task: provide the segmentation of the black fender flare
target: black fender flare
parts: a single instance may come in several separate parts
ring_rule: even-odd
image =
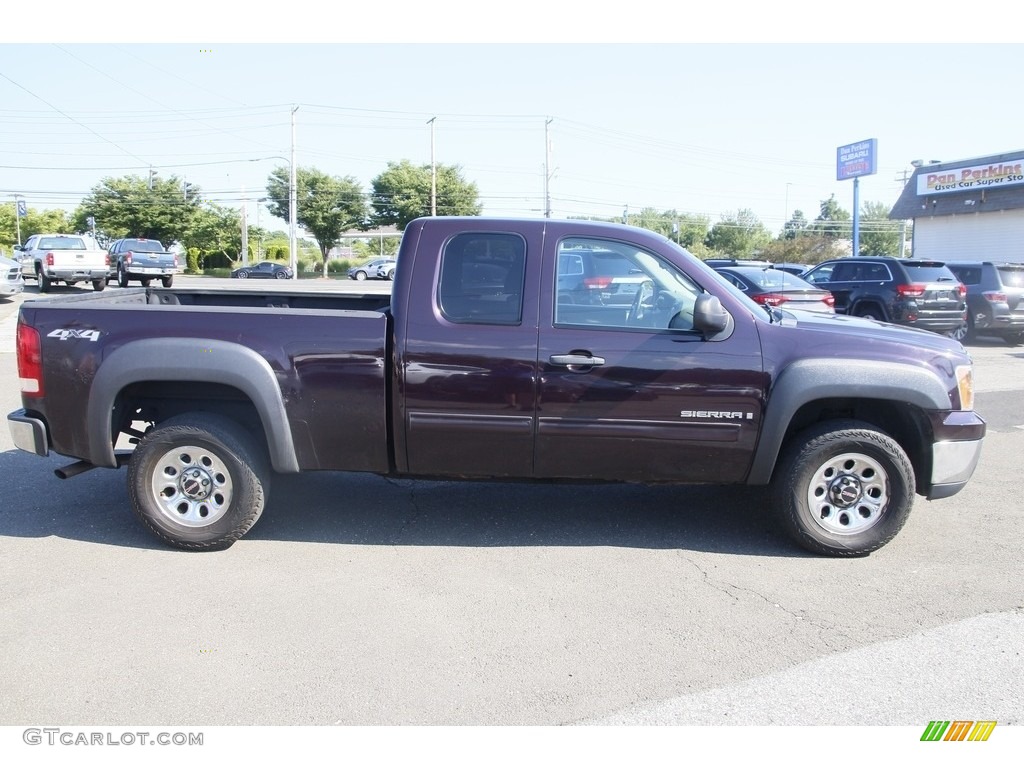
[[[748,485],[764,485],[770,482],[790,422],[800,408],[813,401],[832,398],[872,399],[906,403],[928,410],[949,410],[952,406],[946,386],[936,374],[922,368],[886,361],[818,359],[796,361],[780,373],[770,391],[764,414],[760,438],[747,480]]]
[[[299,468],[287,415],[276,375],[267,361],[252,349],[236,343],[198,338],[162,338],[129,342],[112,352],[99,366],[90,389],[86,412],[90,458],[95,466],[116,467],[112,433],[111,414],[117,394],[127,385],[147,381],[202,381],[233,386],[247,395],[254,405],[261,419],[272,464],[277,472],[298,472]]]

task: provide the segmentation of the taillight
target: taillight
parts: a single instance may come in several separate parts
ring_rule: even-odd
[[[126,252],[125,256],[125,260],[129,265],[132,261],[132,252]]]
[[[835,301],[833,294],[829,294],[821,300],[830,307],[834,307]]]
[[[110,264],[110,258],[109,254],[105,254],[105,264],[108,268]]]
[[[926,290],[926,286],[921,284],[905,284],[896,286],[897,296],[901,298],[914,298],[923,296]]]
[[[991,302],[999,303],[1003,303],[1007,302],[1007,296],[1005,293],[997,292],[984,292],[983,295],[985,299]]]
[[[609,287],[612,282],[612,278],[608,277],[597,277],[593,278],[585,278],[583,282],[585,287],[593,289],[603,290]]]
[[[173,257],[173,264],[174,268],[178,268],[178,261],[176,253]]]
[[[787,297],[779,294],[762,294],[753,296],[754,301],[759,304],[766,306],[779,306],[787,301]]]
[[[967,289],[965,284],[961,283],[958,286],[958,292],[961,299],[966,298],[967,293]]]
[[[45,257],[46,265],[51,267],[54,266],[54,255],[52,252],[48,252]]]
[[[36,329],[24,324],[19,321],[16,334],[17,366],[20,383],[21,393],[35,397],[41,397],[43,393],[40,334]]]

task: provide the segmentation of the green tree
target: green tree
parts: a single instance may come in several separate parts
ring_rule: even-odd
[[[713,251],[737,258],[749,258],[771,241],[771,235],[753,212],[748,209],[742,209],[734,213],[723,214],[720,221],[713,226],[707,238],[707,244]]]
[[[783,239],[792,240],[804,233],[808,224],[805,214],[800,210],[794,210],[792,218],[785,223],[781,236]]]
[[[414,166],[408,159],[397,163],[389,161],[387,169],[372,180],[372,223],[377,226],[395,225],[401,231],[413,219],[431,214],[431,197],[432,175],[430,165]],[[478,216],[482,211],[476,184],[465,180],[458,166],[438,165],[436,169],[436,211],[438,215]]]
[[[890,220],[888,214],[891,207],[881,202],[868,202],[862,206],[859,227],[859,256],[899,256],[901,229],[901,222]]]
[[[331,176],[316,169],[298,167],[296,171],[296,222],[309,232],[316,241],[320,251],[324,278],[328,276],[328,260],[330,251],[338,244],[341,235],[348,230],[365,228],[369,212],[365,197],[360,186],[352,176],[342,177]],[[267,185],[268,208],[272,214],[290,223],[289,196],[289,168],[280,166],[271,173]]]
[[[177,177],[145,179],[138,176],[130,175],[118,178],[107,177],[94,187],[72,216],[72,224],[79,231],[86,231],[88,215],[94,217],[98,233],[112,240],[127,236],[160,240],[166,247],[176,241],[183,242],[192,225],[192,221],[201,209],[201,190],[195,185],[186,185]]]
[[[812,231],[825,237],[833,239],[849,239],[852,235],[851,213],[840,207],[833,194],[829,199],[821,202],[819,216],[807,227],[807,231]]]
[[[189,230],[181,240],[188,248],[198,248],[204,255],[221,254],[224,260],[231,261],[237,259],[241,252],[241,216],[239,211],[214,204],[207,204],[192,216]]]
[[[28,207],[26,216],[21,217],[20,222],[16,222],[16,211],[15,202],[0,204],[0,246],[9,252],[17,241],[17,237],[20,225],[21,244],[25,242],[27,238],[39,233],[71,233],[72,227],[67,215],[63,210],[59,209],[40,210]]]
[[[815,264],[828,259],[838,258],[844,255],[843,249],[838,245],[835,239],[825,237],[819,233],[805,232],[792,239],[781,237],[766,244],[760,251],[760,257],[776,263],[786,262],[790,263]]]

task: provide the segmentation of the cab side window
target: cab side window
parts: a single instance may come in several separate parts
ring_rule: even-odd
[[[450,322],[464,324],[517,325],[521,323],[525,273],[526,243],[520,235],[506,233],[464,233],[453,238],[445,245],[441,261],[441,271],[437,300],[442,315]]]

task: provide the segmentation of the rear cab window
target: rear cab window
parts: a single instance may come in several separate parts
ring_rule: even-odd
[[[525,276],[526,242],[520,235],[507,233],[464,233],[455,236],[445,244],[441,259],[441,270],[436,299],[442,316],[450,322],[464,324],[518,325],[522,323],[522,311]]]

